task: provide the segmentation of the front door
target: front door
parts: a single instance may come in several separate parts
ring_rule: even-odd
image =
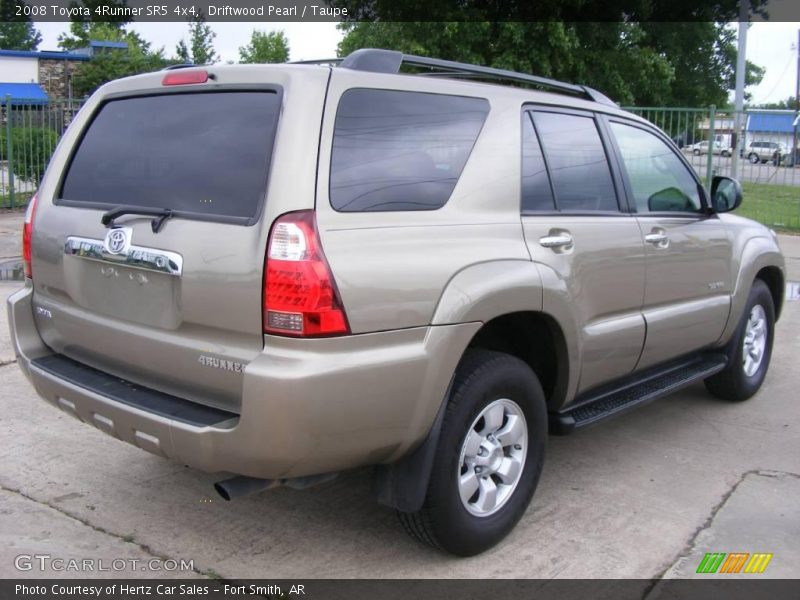
[[[636,368],[645,368],[714,343],[719,339],[728,319],[732,281],[730,262],[732,249],[725,226],[717,217],[706,210],[699,181],[690,168],[666,140],[647,127],[622,121],[611,120],[609,126],[617,146],[625,172],[629,198],[633,199],[646,250],[646,277],[643,313],[647,329],[644,351]]]

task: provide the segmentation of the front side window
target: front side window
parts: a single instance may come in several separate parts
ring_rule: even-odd
[[[489,103],[486,99],[391,90],[352,89],[343,94],[337,110],[333,139],[330,178],[330,200],[334,210],[346,212],[436,210],[447,202],[459,178],[489,111]]]
[[[653,134],[642,129],[612,121],[611,129],[616,139],[625,169],[628,175],[637,211],[641,213],[656,212],[699,212],[702,206],[697,182],[688,169],[666,143]]]

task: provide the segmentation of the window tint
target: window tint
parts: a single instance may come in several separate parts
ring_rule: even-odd
[[[536,112],[534,116],[535,125],[542,144],[553,185],[558,208],[563,211],[618,211],[618,206],[615,190],[605,152],[594,120],[589,117],[541,112]]]
[[[555,208],[553,195],[541,148],[532,122],[530,113],[524,113],[522,117],[522,211],[551,211]]]
[[[638,128],[618,123],[612,123],[611,128],[615,136],[630,183],[638,212],[695,212],[700,210],[701,204],[697,182],[687,168],[666,143],[653,134]]]
[[[330,198],[332,206],[338,211],[374,211],[431,210],[439,208],[447,202],[457,182],[489,110],[489,104],[485,99],[385,90],[353,89],[343,95],[337,111],[331,159]]]
[[[229,92],[194,94],[170,94],[114,100],[103,106],[88,128],[73,158],[63,184],[61,195],[63,199],[108,205],[126,205],[166,208],[193,213],[251,218],[256,215],[265,195],[270,157],[280,104],[279,94],[266,92]]]

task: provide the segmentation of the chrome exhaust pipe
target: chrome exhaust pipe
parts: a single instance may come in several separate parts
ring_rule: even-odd
[[[265,479],[242,476],[236,476],[229,479],[214,483],[214,488],[223,499],[229,501],[247,495],[278,487],[282,485],[282,481],[274,479]]]

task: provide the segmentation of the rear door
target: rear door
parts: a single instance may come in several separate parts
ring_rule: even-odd
[[[625,121],[610,120],[609,128],[614,137],[625,173],[629,197],[634,201],[646,249],[646,282],[643,312],[647,327],[647,338],[638,368],[644,368],[690,352],[716,342],[720,337],[728,319],[732,281],[731,269],[732,249],[726,228],[720,219],[706,211],[699,181],[680,155],[665,138],[647,127]]]
[[[641,312],[644,290],[644,250],[639,228],[634,217],[621,207],[617,191],[619,183],[615,166],[611,164],[595,118],[591,113],[574,111],[566,112],[536,108],[523,113],[522,222],[527,245],[545,283],[544,310],[552,314],[568,315],[574,320],[581,361],[579,392],[629,373],[634,369],[643,345],[645,330]]]
[[[115,375],[180,396],[232,410],[238,409],[243,367],[263,348],[261,305],[265,234],[259,224],[264,208],[282,93],[280,87],[115,95],[100,103],[67,160],[62,177],[41,200],[34,228],[34,302],[38,329],[47,345],[55,351]],[[120,205],[130,210],[106,226],[101,223],[102,214]],[[141,213],[166,208],[174,212],[164,223]]]

